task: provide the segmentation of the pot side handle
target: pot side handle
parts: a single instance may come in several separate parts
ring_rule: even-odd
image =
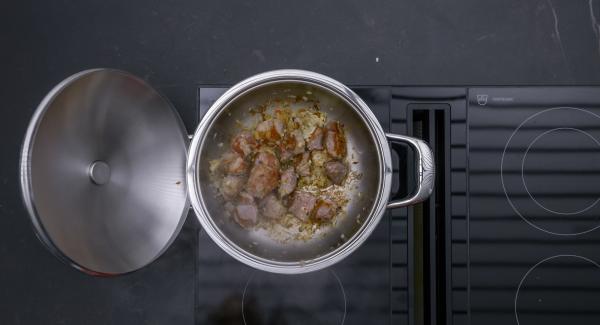
[[[433,190],[435,178],[435,165],[433,152],[425,141],[416,138],[395,134],[386,133],[386,136],[388,141],[392,143],[404,143],[412,147],[416,155],[416,174],[416,189],[411,196],[398,200],[388,202],[387,208],[397,208],[412,205],[426,200],[431,194]]]

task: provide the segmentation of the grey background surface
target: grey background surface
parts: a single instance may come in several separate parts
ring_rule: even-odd
[[[48,253],[36,239],[20,199],[18,183],[18,153],[29,118],[44,95],[59,81],[80,70],[96,67],[109,67],[127,70],[144,78],[170,98],[182,115],[190,133],[197,123],[196,90],[197,84],[229,84],[256,73],[277,68],[300,68],[318,71],[353,85],[543,85],[600,84],[600,1],[496,0],[434,1],[192,1],[186,0],[106,1],[5,1],[0,4],[0,99],[0,318],[0,324],[192,324],[194,320],[194,276],[197,226],[192,213],[181,236],[164,256],[146,269],[118,279],[93,279],[65,266]]]

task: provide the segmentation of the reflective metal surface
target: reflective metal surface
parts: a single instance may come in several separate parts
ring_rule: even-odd
[[[147,265],[163,253],[177,235],[184,221],[188,208],[185,181],[185,164],[187,149],[187,135],[179,117],[169,102],[142,80],[124,72],[104,69],[83,71],[68,78],[53,89],[37,108],[27,131],[21,157],[21,183],[24,200],[38,236],[54,254],[71,265],[87,273],[106,276],[127,273]]]
[[[434,156],[432,151],[425,141],[407,136],[395,134],[386,134],[387,138],[391,142],[405,143],[412,147],[415,152],[417,157],[416,160],[417,169],[416,174],[416,188],[415,193],[406,198],[388,202],[387,207],[390,208],[399,208],[425,201],[431,194],[433,190],[435,177],[435,171]]]
[[[352,91],[341,83],[320,74],[298,70],[276,70],[251,77],[233,86],[215,102],[201,121],[192,140],[187,167],[187,180],[192,205],[204,229],[219,246],[236,259],[248,265],[265,271],[281,273],[303,273],[317,270],[332,265],[347,256],[364,242],[379,221],[386,208],[391,186],[391,156],[385,133],[368,106]],[[350,202],[347,207],[347,216],[323,236],[318,236],[306,241],[291,241],[283,243],[272,239],[259,230],[248,231],[229,221],[223,215],[223,203],[217,199],[209,181],[208,165],[210,160],[218,158],[226,148],[215,145],[219,143],[229,143],[229,139],[239,128],[236,121],[243,121],[249,118],[248,108],[259,105],[278,94],[302,96],[309,90],[320,102],[321,107],[326,108],[329,117],[345,124],[349,153],[358,159],[358,163],[351,166],[353,170],[362,173],[358,186],[349,193]],[[427,198],[419,193],[417,198]]]
[[[110,166],[106,162],[100,161],[94,161],[90,166],[89,172],[90,178],[95,184],[99,185],[103,185],[107,183],[110,179]]]

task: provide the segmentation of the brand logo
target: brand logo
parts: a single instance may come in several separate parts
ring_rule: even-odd
[[[477,96],[476,94],[477,102],[480,106],[485,106],[487,103],[488,99],[488,95],[486,94],[478,94]]]

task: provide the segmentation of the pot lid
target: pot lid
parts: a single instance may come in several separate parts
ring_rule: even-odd
[[[43,100],[35,112],[27,131],[22,151],[20,171],[23,196],[37,235],[56,256],[80,270],[90,274],[106,276],[128,273],[148,265],[165,251],[180,231],[189,208],[185,176],[188,140],[187,133],[179,116],[169,101],[141,79],[122,71],[106,69],[96,69],[81,72],[68,78],[55,87]]]

